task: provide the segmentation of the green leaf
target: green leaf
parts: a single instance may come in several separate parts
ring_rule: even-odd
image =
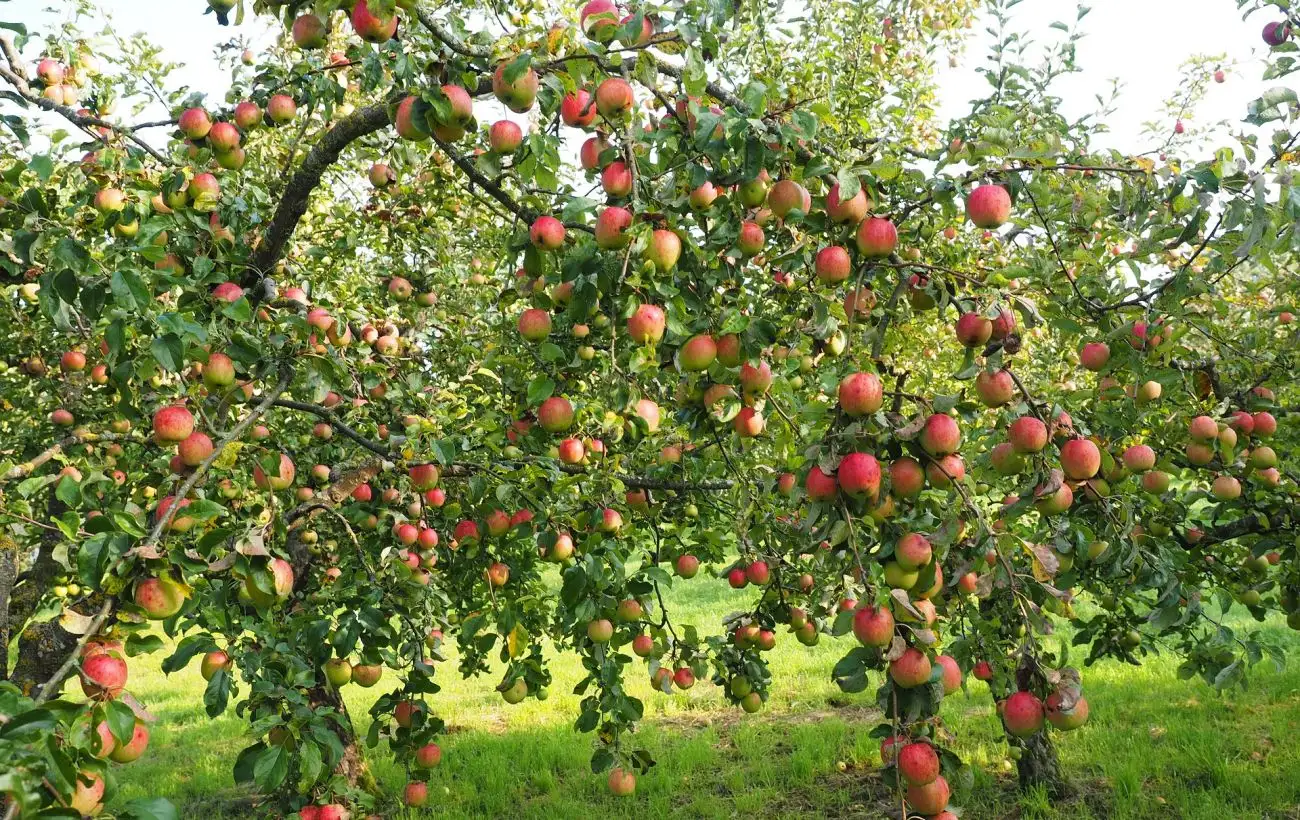
[[[53,259],[74,271],[84,271],[89,265],[91,258],[89,251],[80,243],[69,237],[63,237],[56,245],[53,251]]]
[[[228,670],[223,668],[218,670],[208,683],[204,695],[205,710],[210,717],[216,717],[224,711],[228,702],[231,686],[231,678]]]
[[[179,372],[184,365],[184,351],[182,341],[172,333],[163,336],[155,337],[151,343],[151,351],[158,364],[170,372]]]
[[[138,798],[128,802],[118,813],[118,817],[127,820],[178,820],[179,814],[171,802],[165,798]]]
[[[211,636],[206,635],[190,635],[181,640],[172,654],[164,660],[161,666],[163,672],[168,675],[185,667],[196,655],[210,651],[217,647]]]
[[[110,701],[105,709],[108,726],[113,737],[121,744],[129,743],[134,733],[137,718],[131,708],[121,701]]]
[[[125,310],[132,311],[142,310],[151,300],[150,291],[143,281],[139,274],[131,270],[119,270],[114,272],[110,280],[110,289],[116,304]]]
[[[164,646],[162,638],[155,634],[131,633],[125,643],[125,651],[128,657],[134,657],[140,655],[153,653]]]
[[[75,505],[80,500],[80,488],[78,483],[70,476],[63,476],[56,487],[55,494],[58,499],[65,504],[71,506]]]
[[[284,780],[288,771],[289,755],[287,750],[281,746],[267,746],[257,757],[253,765],[253,781],[263,792],[270,792],[277,788]]]
[[[530,405],[535,406],[539,404],[543,401],[553,396],[556,385],[553,379],[543,375],[533,378],[529,383],[527,389],[527,400]]]
[[[0,727],[0,739],[9,740],[16,740],[52,730],[58,724],[55,717],[48,709],[35,709],[25,712],[14,718]]]

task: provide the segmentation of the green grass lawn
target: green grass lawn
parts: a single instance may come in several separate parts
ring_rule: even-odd
[[[637,734],[659,762],[630,798],[614,798],[587,766],[593,739],[572,730],[578,699],[570,694],[582,668],[570,657],[555,658],[551,699],[506,706],[487,679],[462,681],[449,661],[434,708],[452,727],[431,790],[430,815],[461,817],[734,817],[883,816],[891,794],[879,775],[878,743],[866,735],[877,721],[872,692],[844,696],[828,674],[852,639],[826,640],[808,649],[784,634],[770,656],[774,678],[772,697],[760,715],[745,715],[727,705],[711,683],[669,696],[651,692],[647,680],[633,681],[633,691],[647,702],[646,719]],[[1092,721],[1072,735],[1056,734],[1062,761],[1078,795],[1069,805],[1053,806],[1040,795],[1016,795],[1013,769],[984,685],[971,679],[969,691],[945,699],[944,720],[957,737],[955,750],[974,766],[973,779],[953,793],[966,818],[1175,818],[1192,819],[1300,818],[1300,665],[1277,674],[1268,663],[1254,670],[1249,691],[1220,696],[1202,683],[1176,680],[1176,658],[1158,656],[1139,669],[1111,662],[1083,670]],[[168,679],[158,670],[162,653],[132,663],[132,690],[159,718],[147,756],[119,770],[119,801],[155,794],[172,798],[184,817],[227,818],[256,816],[249,794],[234,784],[230,772],[235,755],[246,743],[244,722],[229,714],[213,721],[204,714],[197,663]],[[721,581],[700,581],[671,594],[674,620],[711,630],[741,599]],[[369,756],[374,772],[389,794],[400,797],[405,771],[381,746]],[[371,690],[348,687],[347,703],[364,734],[368,708],[384,685]],[[1300,638],[1279,621],[1267,624],[1273,638],[1300,650]],[[1245,625],[1245,614],[1233,613],[1232,623]]]

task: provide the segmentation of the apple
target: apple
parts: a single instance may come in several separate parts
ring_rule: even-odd
[[[992,184],[979,185],[971,191],[966,200],[966,212],[972,223],[977,227],[987,229],[997,228],[1006,222],[1010,216],[1011,206],[1010,196],[1003,186]]]
[[[396,14],[388,18],[379,17],[372,13],[367,4],[367,0],[357,0],[352,10],[350,17],[354,31],[366,42],[378,44],[387,42],[395,35],[398,24],[398,18]]]
[[[1002,717],[1008,734],[1021,738],[1028,737],[1042,730],[1046,718],[1043,703],[1031,692],[1019,691],[1010,695],[1003,704]]]
[[[835,284],[845,281],[851,275],[851,261],[847,249],[841,246],[829,246],[819,251],[814,262],[814,270],[818,279],[825,284]]]
[[[653,304],[640,304],[627,320],[627,330],[631,339],[639,344],[656,343],[662,339],[666,328],[666,319],[663,309]]]
[[[513,77],[513,81],[507,81],[507,66],[511,64],[503,61],[495,69],[491,84],[494,95],[511,110],[517,113],[525,113],[531,108],[537,96],[539,85],[538,76],[531,66],[524,66],[521,70],[513,67],[508,74]]]
[[[859,250],[865,257],[875,259],[887,257],[895,251],[898,238],[897,231],[892,222],[887,219],[876,217],[864,219],[859,228],[856,235],[857,246]]]

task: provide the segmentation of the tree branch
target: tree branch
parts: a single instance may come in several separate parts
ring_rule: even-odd
[[[282,258],[286,247],[307,208],[311,194],[319,184],[326,169],[336,161],[344,149],[355,140],[380,130],[390,123],[386,104],[376,104],[359,110],[340,121],[320,138],[303,160],[286,187],[270,223],[263,234],[261,244],[254,253],[249,273],[245,277],[244,286],[249,289]]]

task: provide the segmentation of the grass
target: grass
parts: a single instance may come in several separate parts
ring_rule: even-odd
[[[878,719],[871,692],[844,696],[829,678],[830,669],[852,639],[826,640],[809,649],[783,635],[770,657],[774,678],[773,694],[762,713],[750,716],[730,707],[710,683],[668,696],[651,692],[647,680],[631,685],[648,707],[638,737],[659,762],[630,799],[613,798],[587,767],[593,739],[572,730],[578,699],[569,693],[582,674],[579,664],[568,655],[554,658],[551,699],[506,706],[488,678],[462,681],[449,661],[433,706],[452,728],[431,788],[430,815],[450,817],[733,817],[884,816],[893,796],[879,774],[878,742],[866,736]],[[1063,765],[1076,790],[1069,804],[1054,806],[1042,795],[1015,793],[1013,767],[983,684],[970,679],[970,691],[945,699],[944,720],[956,736],[955,749],[974,767],[967,782],[955,786],[954,800],[969,818],[1177,818],[1199,820],[1300,817],[1300,667],[1276,672],[1267,663],[1253,670],[1250,690],[1221,696],[1199,681],[1177,681],[1174,657],[1151,657],[1141,669],[1110,662],[1082,670],[1092,718],[1085,728],[1057,739]],[[160,795],[173,799],[184,817],[237,818],[257,816],[252,796],[234,784],[229,770],[237,753],[246,743],[245,724],[231,713],[213,721],[204,714],[197,663],[168,679],[158,670],[161,654],[132,661],[132,690],[160,719],[144,759],[118,770],[118,801]],[[675,621],[712,629],[738,600],[722,581],[700,581],[671,594]],[[403,769],[383,747],[368,752],[373,770],[388,795],[399,796],[406,779]],[[346,700],[364,735],[367,710],[383,686],[369,691],[348,686]],[[1278,620],[1265,624],[1270,637],[1296,651],[1300,638]],[[1229,624],[1246,626],[1247,615],[1233,611]]]

